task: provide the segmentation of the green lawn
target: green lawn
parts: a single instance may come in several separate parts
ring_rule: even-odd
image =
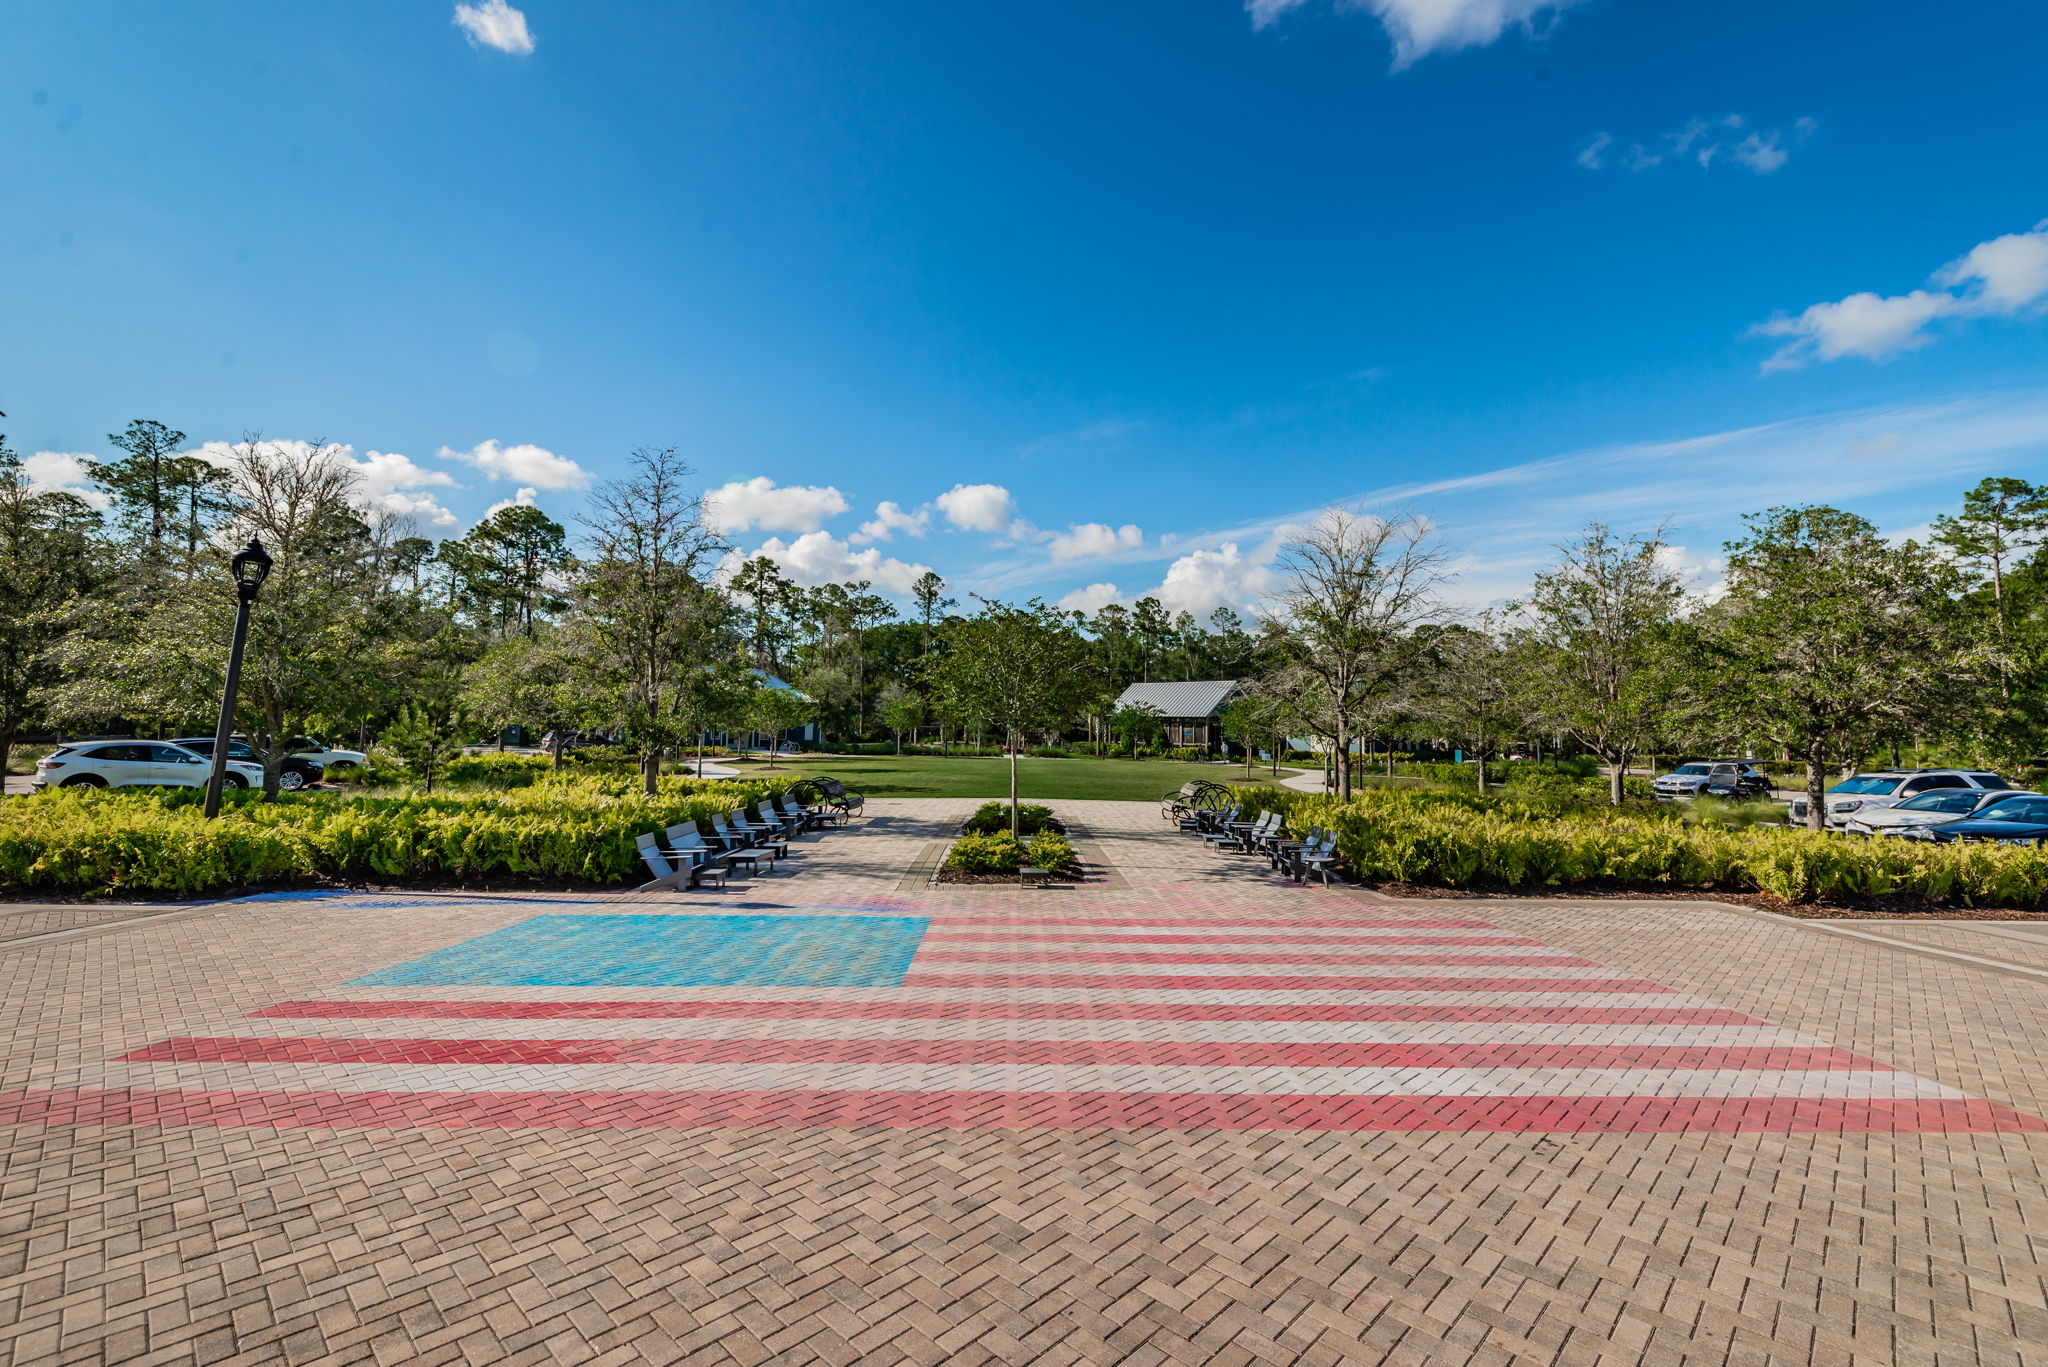
[[[850,757],[801,757],[780,762],[773,771],[755,762],[736,764],[744,776],[781,774],[833,776],[867,797],[1008,797],[1008,761],[1000,758],[944,758],[929,756],[854,756]],[[1155,801],[1193,779],[1243,783],[1243,766],[1146,760],[1048,759],[1026,756],[1018,760],[1019,796],[1035,800],[1072,799]],[[1255,769],[1253,782],[1270,781],[1267,769]]]

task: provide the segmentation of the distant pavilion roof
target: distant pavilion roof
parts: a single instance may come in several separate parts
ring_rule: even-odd
[[[1145,704],[1155,708],[1165,718],[1210,717],[1216,715],[1239,689],[1239,680],[1209,681],[1135,683],[1126,688],[1117,700],[1117,705]]]

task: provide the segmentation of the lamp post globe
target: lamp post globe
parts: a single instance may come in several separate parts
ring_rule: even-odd
[[[257,538],[252,537],[247,545],[230,559],[230,569],[237,596],[237,610],[211,758],[211,769],[205,792],[204,815],[209,819],[217,817],[220,809],[241,666],[252,606],[275,561]]]

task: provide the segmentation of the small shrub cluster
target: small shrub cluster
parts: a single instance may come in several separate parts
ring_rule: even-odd
[[[963,830],[972,834],[987,835],[999,832],[1008,833],[1011,826],[1010,806],[1006,802],[993,801],[982,804],[963,824]],[[1061,823],[1053,816],[1051,808],[1042,804],[1020,803],[1017,812],[1017,829],[1021,835],[1030,836],[1043,829],[1063,830]]]
[[[306,880],[403,882],[458,877],[522,878],[616,884],[642,876],[634,837],[647,831],[747,805],[782,792],[783,784],[663,778],[654,798],[640,795],[637,775],[548,775],[514,791],[361,797],[309,792],[263,803],[252,793],[232,793],[219,820],[204,820],[199,793],[152,794],[76,788],[0,804],[0,887],[81,893],[199,894],[227,888]]]
[[[955,842],[944,867],[967,873],[1013,873],[1022,865],[1063,870],[1073,868],[1079,857],[1065,837],[1050,829],[1041,829],[1026,842],[1021,842],[1004,829],[991,834],[966,833]]]
[[[1385,788],[1364,790],[1346,804],[1326,795],[1258,787],[1240,792],[1248,816],[1279,809],[1290,832],[1320,825],[1335,832],[1339,851],[1357,876],[1369,882],[1401,882],[1462,888],[1479,885],[1531,888],[1592,885],[1764,893],[1789,903],[1897,898],[2033,909],[2048,899],[2048,855],[2034,848],[1889,839],[1851,840],[1760,822],[1752,804],[1692,804],[1686,811],[1630,810],[1501,794]]]

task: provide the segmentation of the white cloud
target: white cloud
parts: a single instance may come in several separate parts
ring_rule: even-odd
[[[1394,69],[1399,70],[1434,52],[1490,44],[1511,26],[1530,28],[1539,16],[1570,7],[1578,0],[1340,0],[1339,9],[1366,9],[1379,18],[1394,43]],[[1290,12],[1305,6],[1309,0],[1247,0],[1246,8],[1255,29],[1268,27]]]
[[[110,506],[110,498],[95,487],[91,487],[85,461],[93,458],[86,454],[39,451],[23,459],[22,468],[32,490],[38,493],[65,493],[77,496],[94,508],[103,510]]]
[[[1057,600],[1055,606],[1069,611],[1078,610],[1092,615],[1111,604],[1121,601],[1122,596],[1114,583],[1096,583],[1069,592]]]
[[[1794,149],[1804,144],[1819,127],[1812,118],[1799,118],[1787,129],[1757,129],[1732,145],[1719,141],[1723,136],[1744,128],[1748,121],[1738,112],[1712,119],[1691,119],[1678,129],[1651,140],[1654,146],[1667,148],[1671,158],[1689,158],[1703,168],[1710,168],[1723,157],[1759,175],[1773,174],[1787,164]],[[1597,172],[1614,163],[1608,153],[1616,140],[1605,131],[1598,133],[1574,156],[1578,165]],[[1661,165],[1667,157],[1638,143],[1630,143],[1628,154],[1617,163],[1631,172],[1643,172]]]
[[[1853,355],[1879,361],[1901,351],[1917,348],[1933,340],[1924,330],[1927,324],[1955,308],[1956,297],[1945,293],[1916,290],[1906,295],[1886,297],[1863,291],[1834,302],[1811,305],[1797,316],[1771,320],[1753,327],[1754,335],[1792,338],[1763,363],[1766,371],[1795,368],[1813,360],[1830,361]]]
[[[394,490],[372,500],[372,506],[379,512],[389,517],[411,517],[430,527],[453,529],[460,526],[460,521],[431,494],[417,494]]]
[[[522,486],[517,489],[513,498],[499,501],[487,508],[479,521],[487,520],[506,508],[515,507],[529,507],[536,506],[537,489],[530,486]]]
[[[805,586],[866,580],[899,594],[907,594],[916,580],[930,567],[886,557],[876,548],[857,550],[827,532],[820,530],[808,532],[787,543],[776,537],[765,542],[752,554],[772,558],[792,581]]]
[[[1277,535],[1251,556],[1243,555],[1237,542],[1226,542],[1217,548],[1194,551],[1175,560],[1168,568],[1161,584],[1151,593],[1170,613],[1184,611],[1200,616],[1219,606],[1253,607],[1280,587],[1280,575],[1271,567],[1281,543]]]
[[[529,484],[541,489],[560,490],[586,488],[591,477],[574,461],[532,444],[501,445],[497,440],[486,440],[466,452],[443,446],[438,453],[440,458],[469,464],[497,479],[506,479],[518,484]]]
[[[922,505],[913,512],[907,512],[898,504],[892,501],[883,501],[876,506],[874,518],[862,524],[859,533],[848,539],[856,545],[869,541],[892,541],[894,533],[900,531],[913,537],[923,538],[928,531],[931,514],[931,504]]]
[[[488,47],[507,54],[525,55],[533,52],[535,44],[523,13],[502,0],[483,0],[476,4],[456,3],[452,22],[464,31],[472,45]]]
[[[360,470],[364,495],[374,501],[397,490],[437,487],[457,488],[461,487],[448,473],[419,466],[406,455],[370,450],[362,461],[354,462]],[[353,448],[341,448],[351,454]]]
[[[725,533],[743,532],[756,527],[772,531],[812,532],[818,530],[826,521],[847,511],[849,505],[842,491],[830,486],[779,486],[769,477],[757,477],[743,482],[730,482],[704,494],[706,519],[713,529]]]
[[[1763,363],[1765,372],[1854,355],[1877,361],[1934,340],[1926,327],[1942,316],[2010,316],[2038,312],[2048,304],[2048,220],[2026,232],[2009,234],[1983,242],[1934,273],[1930,283],[1936,287],[1890,297],[1862,291],[1839,300],[1812,305],[1796,316],[1776,318],[1752,327],[1752,335],[1791,338]]]
[[[1067,532],[1052,535],[1049,544],[1049,555],[1055,562],[1106,555],[1139,547],[1143,541],[1142,529],[1129,523],[1115,528],[1098,522],[1071,526]]]
[[[937,496],[934,502],[947,521],[959,528],[998,534],[1010,531],[1015,517],[1015,504],[1011,493],[1004,487],[992,484],[956,484],[952,489]]]
[[[2009,234],[1984,242],[1936,273],[1933,283],[1946,288],[1975,288],[1962,302],[1973,311],[1992,313],[2022,311],[2048,298],[2048,221],[2028,232]]]

